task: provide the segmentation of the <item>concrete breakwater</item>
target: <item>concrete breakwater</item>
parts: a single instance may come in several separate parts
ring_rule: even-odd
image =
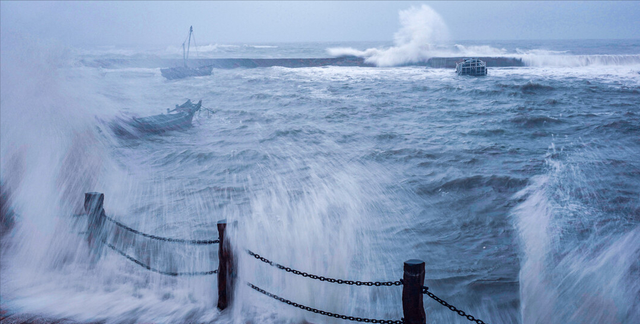
[[[257,68],[278,66],[292,68],[308,67],[331,66],[351,66],[372,67],[376,66],[366,62],[363,58],[352,56],[345,56],[334,58],[228,58],[206,59],[193,59],[189,61],[191,66],[195,67],[204,66],[212,66],[219,69],[248,68]],[[88,59],[80,61],[85,65],[90,67],[113,68],[160,68],[181,66],[183,61],[178,59],[169,59],[151,58],[141,59]],[[455,68],[457,62],[461,61],[464,57],[434,57],[427,60],[414,63],[406,64],[403,66],[422,66],[434,68]],[[517,67],[524,66],[522,59],[509,57],[478,57],[487,63],[487,67]]]

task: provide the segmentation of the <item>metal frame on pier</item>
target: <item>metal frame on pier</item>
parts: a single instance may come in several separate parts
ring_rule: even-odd
[[[456,73],[459,75],[463,75],[482,76],[487,75],[487,71],[486,62],[480,60],[475,58],[471,58],[469,59],[464,59],[462,62],[456,63]]]

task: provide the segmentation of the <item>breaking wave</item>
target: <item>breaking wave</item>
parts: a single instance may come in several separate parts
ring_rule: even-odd
[[[561,55],[545,54],[541,55],[533,54],[514,55],[521,58],[525,65],[539,67],[573,67],[596,66],[623,66],[640,65],[640,54],[632,55]]]
[[[443,52],[444,56],[474,56],[478,57],[485,56],[501,56],[507,54],[507,50],[503,48],[497,48],[487,45],[482,45],[468,46],[457,44],[455,44],[453,50],[448,52]]]
[[[325,49],[331,57],[353,56],[363,58],[365,62],[379,66],[399,66],[425,62],[434,57],[443,57],[448,58],[457,57],[508,58],[520,60],[525,66],[540,67],[574,67],[597,66],[621,66],[640,65],[640,54],[612,55],[576,55],[566,51],[543,49],[523,49],[517,48],[509,50],[505,48],[488,45],[476,45],[450,44],[448,28],[441,16],[427,5],[417,6],[399,12],[399,18],[402,26],[394,36],[394,46],[386,48],[370,48],[363,50],[350,47],[337,47]]]
[[[352,48],[331,48],[327,49],[328,54],[335,57],[344,56],[355,56],[365,58],[365,62],[374,64],[378,66],[394,66],[424,61],[433,56],[432,53],[440,48],[438,44],[445,43],[449,38],[449,34],[448,29],[444,21],[437,12],[425,4],[420,7],[412,7],[406,10],[400,10],[399,16],[402,27],[394,36],[394,46],[384,49],[374,48],[370,48],[363,51]]]
[[[520,202],[512,211],[523,249],[521,259],[520,280],[521,314],[523,323],[637,323],[640,315],[637,309],[637,298],[640,288],[637,279],[640,250],[640,228],[634,223],[631,208],[638,206],[634,203],[629,204],[628,209],[612,209],[607,196],[602,194],[605,188],[610,187],[609,177],[624,168],[623,164],[593,163],[589,158],[599,157],[601,162],[603,152],[592,151],[583,153],[564,162],[548,159],[548,174],[533,177],[529,185],[513,197]],[[558,301],[575,300],[575,307],[560,307]]]

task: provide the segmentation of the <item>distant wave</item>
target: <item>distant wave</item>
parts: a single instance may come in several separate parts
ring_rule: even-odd
[[[191,46],[191,53],[204,53],[202,54],[217,52],[224,52],[230,49],[248,48],[263,49],[275,49],[279,47],[275,45],[257,45],[245,44],[241,45],[237,44],[209,44],[207,45]],[[181,46],[170,46],[165,49],[165,54],[178,55],[182,55],[183,50]]]
[[[567,54],[570,52],[568,51],[555,51],[551,50],[539,49],[523,50],[519,48],[516,48],[516,53],[518,54],[533,55],[556,55]]]
[[[444,21],[436,12],[426,5],[419,7],[413,7],[399,12],[401,28],[394,36],[394,46],[386,48],[370,48],[362,50],[349,47],[326,48],[327,54],[333,57],[352,56],[363,58],[366,63],[373,64],[377,66],[395,66],[408,65],[427,62],[430,58],[439,57],[445,58],[460,57],[510,58],[521,60],[525,66],[540,67],[572,67],[622,65],[640,65],[640,54],[614,55],[573,55],[566,51],[539,49],[531,49],[525,50],[517,48],[510,51],[504,48],[498,48],[488,45],[464,45],[460,44],[448,45],[448,30]]]
[[[328,54],[335,57],[344,56],[355,56],[364,58],[365,62],[381,66],[395,66],[423,61],[425,61],[430,57],[430,53],[438,48],[433,44],[444,43],[448,40],[448,28],[438,13],[425,4],[420,7],[412,7],[409,9],[400,11],[399,16],[402,27],[394,36],[394,42],[395,46],[385,49],[371,48],[363,51],[351,48],[331,48],[327,49]]]
[[[629,66],[640,65],[640,54],[608,55],[604,54],[592,55],[576,55],[568,54],[568,51],[553,51],[538,49],[523,51],[518,50],[517,53],[508,53],[506,49],[495,48],[488,45],[474,46],[465,46],[457,44],[452,47],[446,48],[442,46],[427,48],[422,53],[413,55],[412,57],[401,55],[397,49],[391,48],[387,50],[374,48],[361,51],[353,48],[331,48],[327,49],[328,54],[334,57],[353,56],[364,58],[365,62],[374,64],[378,66],[390,66],[409,65],[417,63],[426,62],[431,58],[438,57],[445,58],[458,57],[505,58],[520,59],[525,66],[538,67],[575,67],[598,66]],[[398,57],[383,57],[393,55],[398,53]]]
[[[215,52],[219,51],[223,49],[232,48],[237,48],[241,47],[240,45],[226,44],[207,44],[209,45],[192,46],[190,50],[192,52],[199,52],[203,53],[210,52]],[[183,50],[181,46],[170,46],[166,48],[165,52],[169,54],[178,54],[182,55]]]
[[[622,66],[633,65],[640,65],[640,54],[630,55],[544,55],[526,54],[524,55],[515,55],[515,57],[521,58],[524,63],[528,66],[545,67],[573,67],[596,66],[614,66],[618,65]]]
[[[120,56],[131,57],[141,55],[141,51],[133,49],[117,48],[114,46],[101,46],[96,48],[88,49],[78,48],[77,50],[79,54],[86,55],[107,55]]]
[[[507,54],[507,50],[503,48],[497,48],[487,45],[480,45],[468,46],[457,44],[455,44],[453,51],[445,51],[441,52],[443,57],[450,56],[458,56],[481,57],[486,57],[501,56]]]
[[[278,48],[278,46],[272,45],[246,45],[244,46],[255,48],[265,48],[263,49],[272,48]]]

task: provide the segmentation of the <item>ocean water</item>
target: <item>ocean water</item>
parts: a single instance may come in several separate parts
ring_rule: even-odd
[[[419,60],[429,56],[499,56],[523,58],[526,67],[490,68],[486,78],[456,76],[453,70],[417,66],[333,67],[214,69],[212,75],[167,82],[156,68],[102,68],[83,63],[93,59],[181,58],[180,48],[71,48],[17,37],[2,42],[1,186],[15,223],[2,238],[1,306],[6,311],[85,321],[120,323],[337,323],[347,322],[303,311],[255,292],[243,283],[250,282],[270,292],[303,305],[349,316],[399,320],[402,316],[401,287],[354,287],[302,278],[261,263],[241,251],[249,249],[277,263],[321,276],[364,281],[394,281],[402,278],[403,261],[416,258],[426,261],[425,283],[434,294],[487,323],[640,323],[640,40],[521,41],[460,41],[420,52]],[[106,214],[139,231],[172,238],[214,239],[218,219],[237,223],[230,235],[238,252],[238,283],[232,308],[218,312],[216,276],[168,277],[148,271],[108,249],[89,250],[84,239],[82,219],[72,216],[80,212],[85,191],[104,192]],[[367,48],[385,54],[391,43],[297,43],[289,44],[212,44],[198,47],[197,58],[311,58],[348,53],[366,56]],[[217,247],[158,243],[139,238],[119,247],[162,271],[207,271],[217,268]],[[113,119],[160,114],[187,99],[204,101],[191,129],[131,139],[115,136],[108,126]],[[424,302],[428,323],[465,323],[469,322],[426,296]]]

